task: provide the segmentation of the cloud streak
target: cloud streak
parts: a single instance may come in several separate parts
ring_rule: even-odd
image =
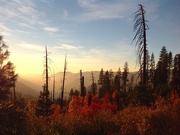
[[[58,28],[54,27],[45,27],[42,29],[48,32],[58,32],[60,30]]]
[[[44,46],[40,45],[35,44],[37,45],[26,43],[21,43],[16,46],[18,46],[22,48],[24,48],[30,50],[41,51],[41,52],[45,51]]]
[[[130,3],[120,2],[119,1],[111,3],[112,2],[98,2],[95,0],[78,0],[79,5],[85,10],[81,16],[81,17],[87,20],[95,20],[112,19],[121,19],[125,18],[127,14],[131,14],[131,10],[128,10],[133,8],[133,4]]]
[[[68,50],[77,49],[75,50],[82,48],[81,46],[77,46],[71,45],[63,44],[59,46],[55,46],[54,48],[60,49],[64,49]]]

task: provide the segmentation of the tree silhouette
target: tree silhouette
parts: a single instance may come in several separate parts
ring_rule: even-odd
[[[85,96],[84,83],[84,76],[82,74],[82,70],[80,70],[80,87],[81,91],[80,89],[81,93],[81,96]]]
[[[114,81],[114,90],[118,90],[116,91],[120,92],[121,78],[121,72],[120,68],[119,68],[115,76]]]
[[[107,70],[104,75],[104,80],[103,78],[104,82],[103,85],[105,93],[106,95],[106,93],[111,94],[111,83],[110,76],[110,72]]]
[[[13,64],[9,60],[5,65],[4,62],[6,60],[7,60],[10,54],[8,50],[7,51],[8,46],[4,43],[3,38],[4,37],[0,35],[0,101],[3,100],[4,100],[8,99],[9,95],[10,94],[12,89],[13,89],[14,100],[15,99],[16,99],[15,83],[16,83],[18,75],[16,74],[15,73],[15,68]]]
[[[147,51],[146,34],[146,30],[150,29],[149,28],[147,24],[147,20],[145,20],[145,15],[146,11],[145,11],[143,6],[140,3],[139,5],[139,9],[134,14],[134,20],[135,22],[134,27],[135,35],[133,39],[133,41],[136,40],[137,55],[140,66],[140,71],[139,71],[141,75],[139,76],[142,76],[141,81],[144,86],[144,89],[146,89],[147,77],[147,53],[146,55]]]
[[[149,76],[149,82],[150,88],[154,88],[154,82],[155,68],[155,60],[153,52],[151,55],[150,62]]]
[[[169,58],[172,59],[169,57],[172,57],[170,53],[170,56],[169,53],[167,51],[165,46],[163,46],[160,52],[159,61],[157,63],[155,74],[154,80],[155,78],[155,83],[156,93],[161,96],[166,96],[168,95],[170,91],[168,90],[170,90],[169,87],[169,82],[168,84],[170,73],[170,64],[171,66],[170,62],[171,63],[169,59]]]
[[[65,61],[64,66],[63,79],[63,84],[61,94],[61,101],[60,105],[61,103],[61,108],[63,108],[64,92],[65,82],[66,73],[67,65],[66,58],[66,54],[65,56]]]
[[[50,95],[49,97],[50,94],[48,90],[45,89],[47,88],[45,84],[43,86],[43,91],[40,91],[40,94],[37,102],[36,105],[35,110],[36,108],[36,115],[39,116],[47,116],[51,114],[52,112],[51,108],[50,108],[52,103],[50,99]]]
[[[51,102],[50,98],[49,87],[48,88],[49,77],[48,75],[49,71],[48,60],[49,60],[48,58],[47,47],[45,47],[45,60],[44,69],[45,67],[43,74],[45,74],[45,84],[43,86],[43,91],[41,92],[36,105],[36,115],[39,116],[45,116],[51,114],[51,112],[50,107],[52,102]]]
[[[127,92],[126,91],[127,82],[129,81],[128,78],[129,71],[128,64],[126,61],[124,65],[124,70],[122,74],[122,84],[123,92]]]

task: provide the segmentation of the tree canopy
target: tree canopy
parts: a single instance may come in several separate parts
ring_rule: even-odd
[[[8,61],[7,61],[10,55],[9,50],[8,52],[8,47],[3,40],[3,36],[0,35],[0,101],[8,99],[8,98],[13,91],[14,95],[14,99],[16,98],[15,95],[15,83],[17,79],[18,75],[15,72],[15,68],[12,62]]]

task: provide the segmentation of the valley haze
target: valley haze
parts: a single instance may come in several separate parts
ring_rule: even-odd
[[[19,92],[23,95],[28,95],[34,97],[38,97],[44,83],[45,79],[44,80],[42,75],[35,74],[37,75],[20,75],[17,82],[16,88],[18,92]],[[68,72],[66,73],[65,86],[65,94],[68,98],[69,94],[69,92],[71,89],[72,87],[74,90],[78,89],[76,90],[80,91],[80,73],[76,73]],[[55,93],[56,97],[58,97],[61,91],[63,75],[63,72],[59,72],[55,74]],[[85,77],[84,84],[87,89],[92,83],[91,78],[91,71],[84,71],[86,72],[82,72],[82,75]],[[99,75],[100,71],[92,71],[95,79],[95,83],[98,83]],[[53,81],[54,76],[52,75],[51,74],[49,81],[49,88],[50,92],[52,91]],[[136,77],[136,72],[130,72],[128,76],[129,80],[130,80],[132,74],[134,74],[135,75],[134,82],[135,84]],[[115,77],[117,71],[113,71]],[[106,72],[105,70],[104,72]]]

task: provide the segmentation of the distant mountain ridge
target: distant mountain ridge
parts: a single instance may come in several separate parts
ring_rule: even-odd
[[[28,78],[21,78],[23,77],[18,78],[18,81],[16,85],[17,87],[17,91],[21,92],[23,96],[24,95],[31,95],[35,97],[38,97],[40,92],[42,89],[43,82],[41,77],[34,76],[34,78],[32,77]],[[75,89],[80,90],[80,73],[76,73],[68,72],[66,73],[65,84],[65,94],[68,95],[71,88]],[[82,72],[82,74],[84,77],[84,81],[85,87],[89,87],[92,83],[92,72],[93,72],[94,77],[95,79],[95,83],[98,83],[99,75],[100,71],[87,71],[86,72]],[[55,92],[57,97],[60,94],[62,86],[63,74],[63,72],[59,72],[55,74]],[[52,88],[53,84],[54,75],[53,75],[49,77],[49,87],[50,93],[52,92]],[[129,82],[131,79],[131,77],[133,73],[135,75],[134,78],[134,83],[136,83],[136,79],[137,75],[136,76],[135,74],[138,72],[130,72],[128,76]],[[116,72],[114,72],[114,77],[116,74]]]

